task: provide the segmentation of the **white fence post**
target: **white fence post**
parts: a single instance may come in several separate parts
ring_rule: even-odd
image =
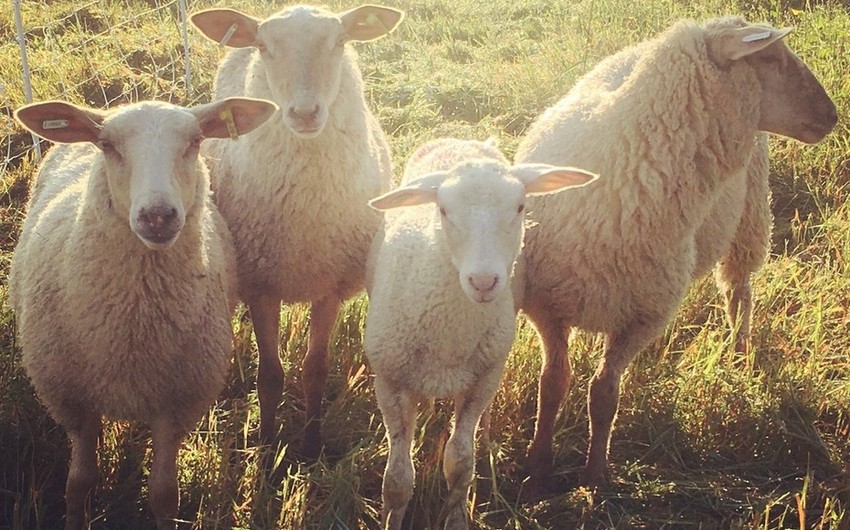
[[[12,0],[16,30],[17,41],[19,46],[23,71],[24,98],[27,104],[32,103],[33,99],[29,65],[27,57],[25,37],[20,7],[20,0]],[[42,155],[39,138],[34,134],[32,134],[33,143],[36,154],[37,160],[40,160]]]
[[[186,0],[179,0],[179,9],[180,15],[185,58],[185,85],[187,97],[191,95],[190,61],[190,54],[188,34],[188,26],[187,5]]]

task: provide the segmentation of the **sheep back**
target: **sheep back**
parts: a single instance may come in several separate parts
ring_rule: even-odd
[[[723,190],[732,179],[740,183],[756,137],[758,102],[746,87],[758,82],[748,68],[737,69],[730,82],[721,80],[721,73],[707,57],[703,28],[688,20],[672,27],[657,38],[609,57],[583,78],[561,101],[544,113],[533,125],[517,150],[517,161],[580,166],[601,175],[599,183],[570,193],[528,198],[529,217],[538,223],[527,231],[525,248],[526,280],[525,304],[552,304],[565,321],[596,332],[622,328],[637,314],[646,314],[648,319],[669,319],[691,279],[697,260],[695,233],[723,196]],[[732,208],[741,209],[742,199],[735,198]],[[730,19],[730,24],[743,24],[737,19]]]

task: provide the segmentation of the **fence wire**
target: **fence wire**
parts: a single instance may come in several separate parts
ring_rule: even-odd
[[[10,12],[0,12],[0,34],[9,34],[14,19],[14,38],[0,40],[0,57],[6,58],[0,68],[0,101],[2,105],[0,131],[4,136],[5,158],[0,175],[21,164],[27,156],[39,157],[39,141],[21,131],[12,118],[13,110],[32,101],[59,99],[101,108],[144,99],[155,99],[185,104],[204,98],[192,83],[191,46],[201,40],[189,26],[187,13],[200,7],[197,1],[190,6],[188,0],[118,0],[75,3],[64,11],[50,10],[49,3],[13,0]],[[17,70],[7,70],[13,56],[19,57]],[[219,59],[212,51],[212,61]]]

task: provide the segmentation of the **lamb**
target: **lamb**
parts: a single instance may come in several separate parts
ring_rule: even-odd
[[[180,442],[207,410],[224,384],[229,365],[232,332],[229,320],[236,301],[235,255],[228,229],[211,201],[208,172],[198,155],[202,138],[224,138],[246,133],[270,117],[276,107],[268,101],[232,98],[188,109],[161,102],[143,102],[103,112],[55,100],[22,107],[14,115],[27,129],[49,140],[64,143],[52,149],[41,164],[28,204],[28,212],[11,264],[9,288],[23,355],[22,363],[44,405],[70,436],[72,451],[66,487],[66,530],[86,528],[85,499],[97,479],[96,447],[103,417],[148,422],[151,427],[154,453],[149,482],[149,500],[158,528],[173,528],[179,502],[176,462]]]
[[[514,335],[516,313],[511,288],[514,261],[519,253],[524,229],[524,197],[588,184],[595,176],[581,170],[538,164],[509,165],[498,149],[487,143],[442,138],[419,147],[406,166],[402,186],[369,202],[372,207],[388,212],[374,243],[367,272],[367,288],[370,300],[363,347],[375,376],[375,393],[384,419],[390,451],[383,481],[383,512],[385,528],[399,529],[415,484],[411,455],[417,404],[421,399],[451,397],[455,398],[455,423],[444,453],[444,474],[450,490],[445,504],[446,528],[468,528],[466,501],[473,471],[474,432],[481,416],[496,391]]]
[[[767,203],[765,142],[758,131],[777,133],[808,143],[817,142],[832,130],[837,120],[835,106],[810,71],[782,40],[791,30],[751,24],[739,17],[726,17],[703,22],[681,21],[655,38],[605,59],[534,123],[518,147],[516,161],[557,164],[567,161],[603,175],[600,184],[567,194],[539,197],[528,202],[536,227],[528,231],[524,253],[528,275],[522,309],[534,323],[543,343],[543,366],[540,378],[536,431],[525,462],[534,489],[551,468],[554,421],[568,385],[570,367],[566,352],[566,334],[572,326],[605,334],[604,358],[591,381],[589,393],[590,441],[581,483],[596,484],[606,481],[611,430],[617,411],[621,375],[637,353],[662,331],[694,279],[722,258],[719,276],[728,287],[732,317],[749,312],[747,268],[757,264],[766,248],[755,248],[750,256],[742,244],[766,239],[763,210]]]
[[[329,369],[328,342],[342,301],[364,288],[365,264],[371,242],[380,222],[380,215],[366,206],[368,201],[390,187],[392,178],[389,146],[379,124],[367,107],[355,53],[346,42],[374,40],[394,30],[404,15],[396,9],[367,5],[339,14],[311,6],[292,6],[262,21],[229,9],[211,9],[194,14],[191,21],[210,39],[235,47],[218,68],[214,98],[242,95],[271,99],[279,105],[282,113],[240,142],[209,142],[206,154],[209,158],[215,199],[235,238],[240,297],[250,309],[259,351],[257,385],[261,412],[260,435],[262,443],[271,444],[277,437],[276,411],[281,401],[284,376],[278,351],[280,302],[311,302],[310,340],[302,371],[307,423],[300,454],[308,459],[317,457],[321,448],[320,423],[323,390]]]

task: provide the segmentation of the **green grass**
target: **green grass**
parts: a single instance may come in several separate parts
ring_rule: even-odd
[[[565,93],[575,80],[606,55],[649,36],[680,18],[733,13],[797,28],[788,41],[819,77],[839,108],[840,122],[833,133],[815,147],[775,137],[771,141],[775,225],[772,257],[755,279],[754,348],[748,356],[733,353],[726,335],[721,299],[708,278],[697,283],[664,334],[637,358],[624,380],[620,413],[611,448],[613,483],[595,492],[576,487],[587,439],[586,384],[601,354],[600,338],[578,333],[571,342],[574,377],[555,435],[555,493],[533,504],[520,501],[524,449],[532,434],[540,345],[530,325],[523,319],[493,413],[492,444],[480,457],[474,495],[474,526],[483,529],[659,528],[850,529],[850,246],[850,132],[845,118],[850,104],[850,16],[847,3],[774,0],[631,1],[621,0],[398,0],[408,17],[392,36],[358,47],[370,103],[391,139],[397,169],[420,142],[439,136],[498,137],[508,155],[535,116]],[[230,381],[215,406],[186,441],[180,454],[181,518],[193,529],[378,528],[381,481],[388,448],[360,344],[366,300],[360,296],[345,307],[333,340],[333,364],[326,395],[325,454],[315,465],[292,465],[270,481],[262,471],[255,380],[257,364],[250,320],[241,309],[234,319],[235,345]],[[192,85],[183,83],[183,47],[175,3],[135,0],[80,3],[56,0],[23,3],[36,100],[61,97],[95,106],[151,97],[189,104],[208,100],[215,66],[224,52],[191,31]],[[6,132],[0,207],[0,528],[58,528],[64,508],[62,497],[69,450],[65,434],[44,412],[20,367],[12,314],[5,306],[5,281],[34,167],[29,136],[11,123],[10,112],[24,102],[11,7],[0,6],[0,73],[0,129]],[[106,423],[100,450],[100,480],[90,502],[92,529],[146,528],[151,522],[145,498],[151,446],[145,425]],[[416,446],[417,488],[409,510],[409,528],[438,528],[441,497],[446,494],[439,463],[452,408],[442,401],[421,410]],[[309,310],[299,305],[282,310],[281,342],[287,376],[284,403],[279,412],[285,443],[300,443],[303,405],[298,367],[306,349]],[[190,2],[190,10],[225,4],[263,17],[273,9],[266,3],[237,0],[224,3]],[[355,5],[332,0],[330,5],[341,10]],[[287,461],[285,448],[270,457]]]

